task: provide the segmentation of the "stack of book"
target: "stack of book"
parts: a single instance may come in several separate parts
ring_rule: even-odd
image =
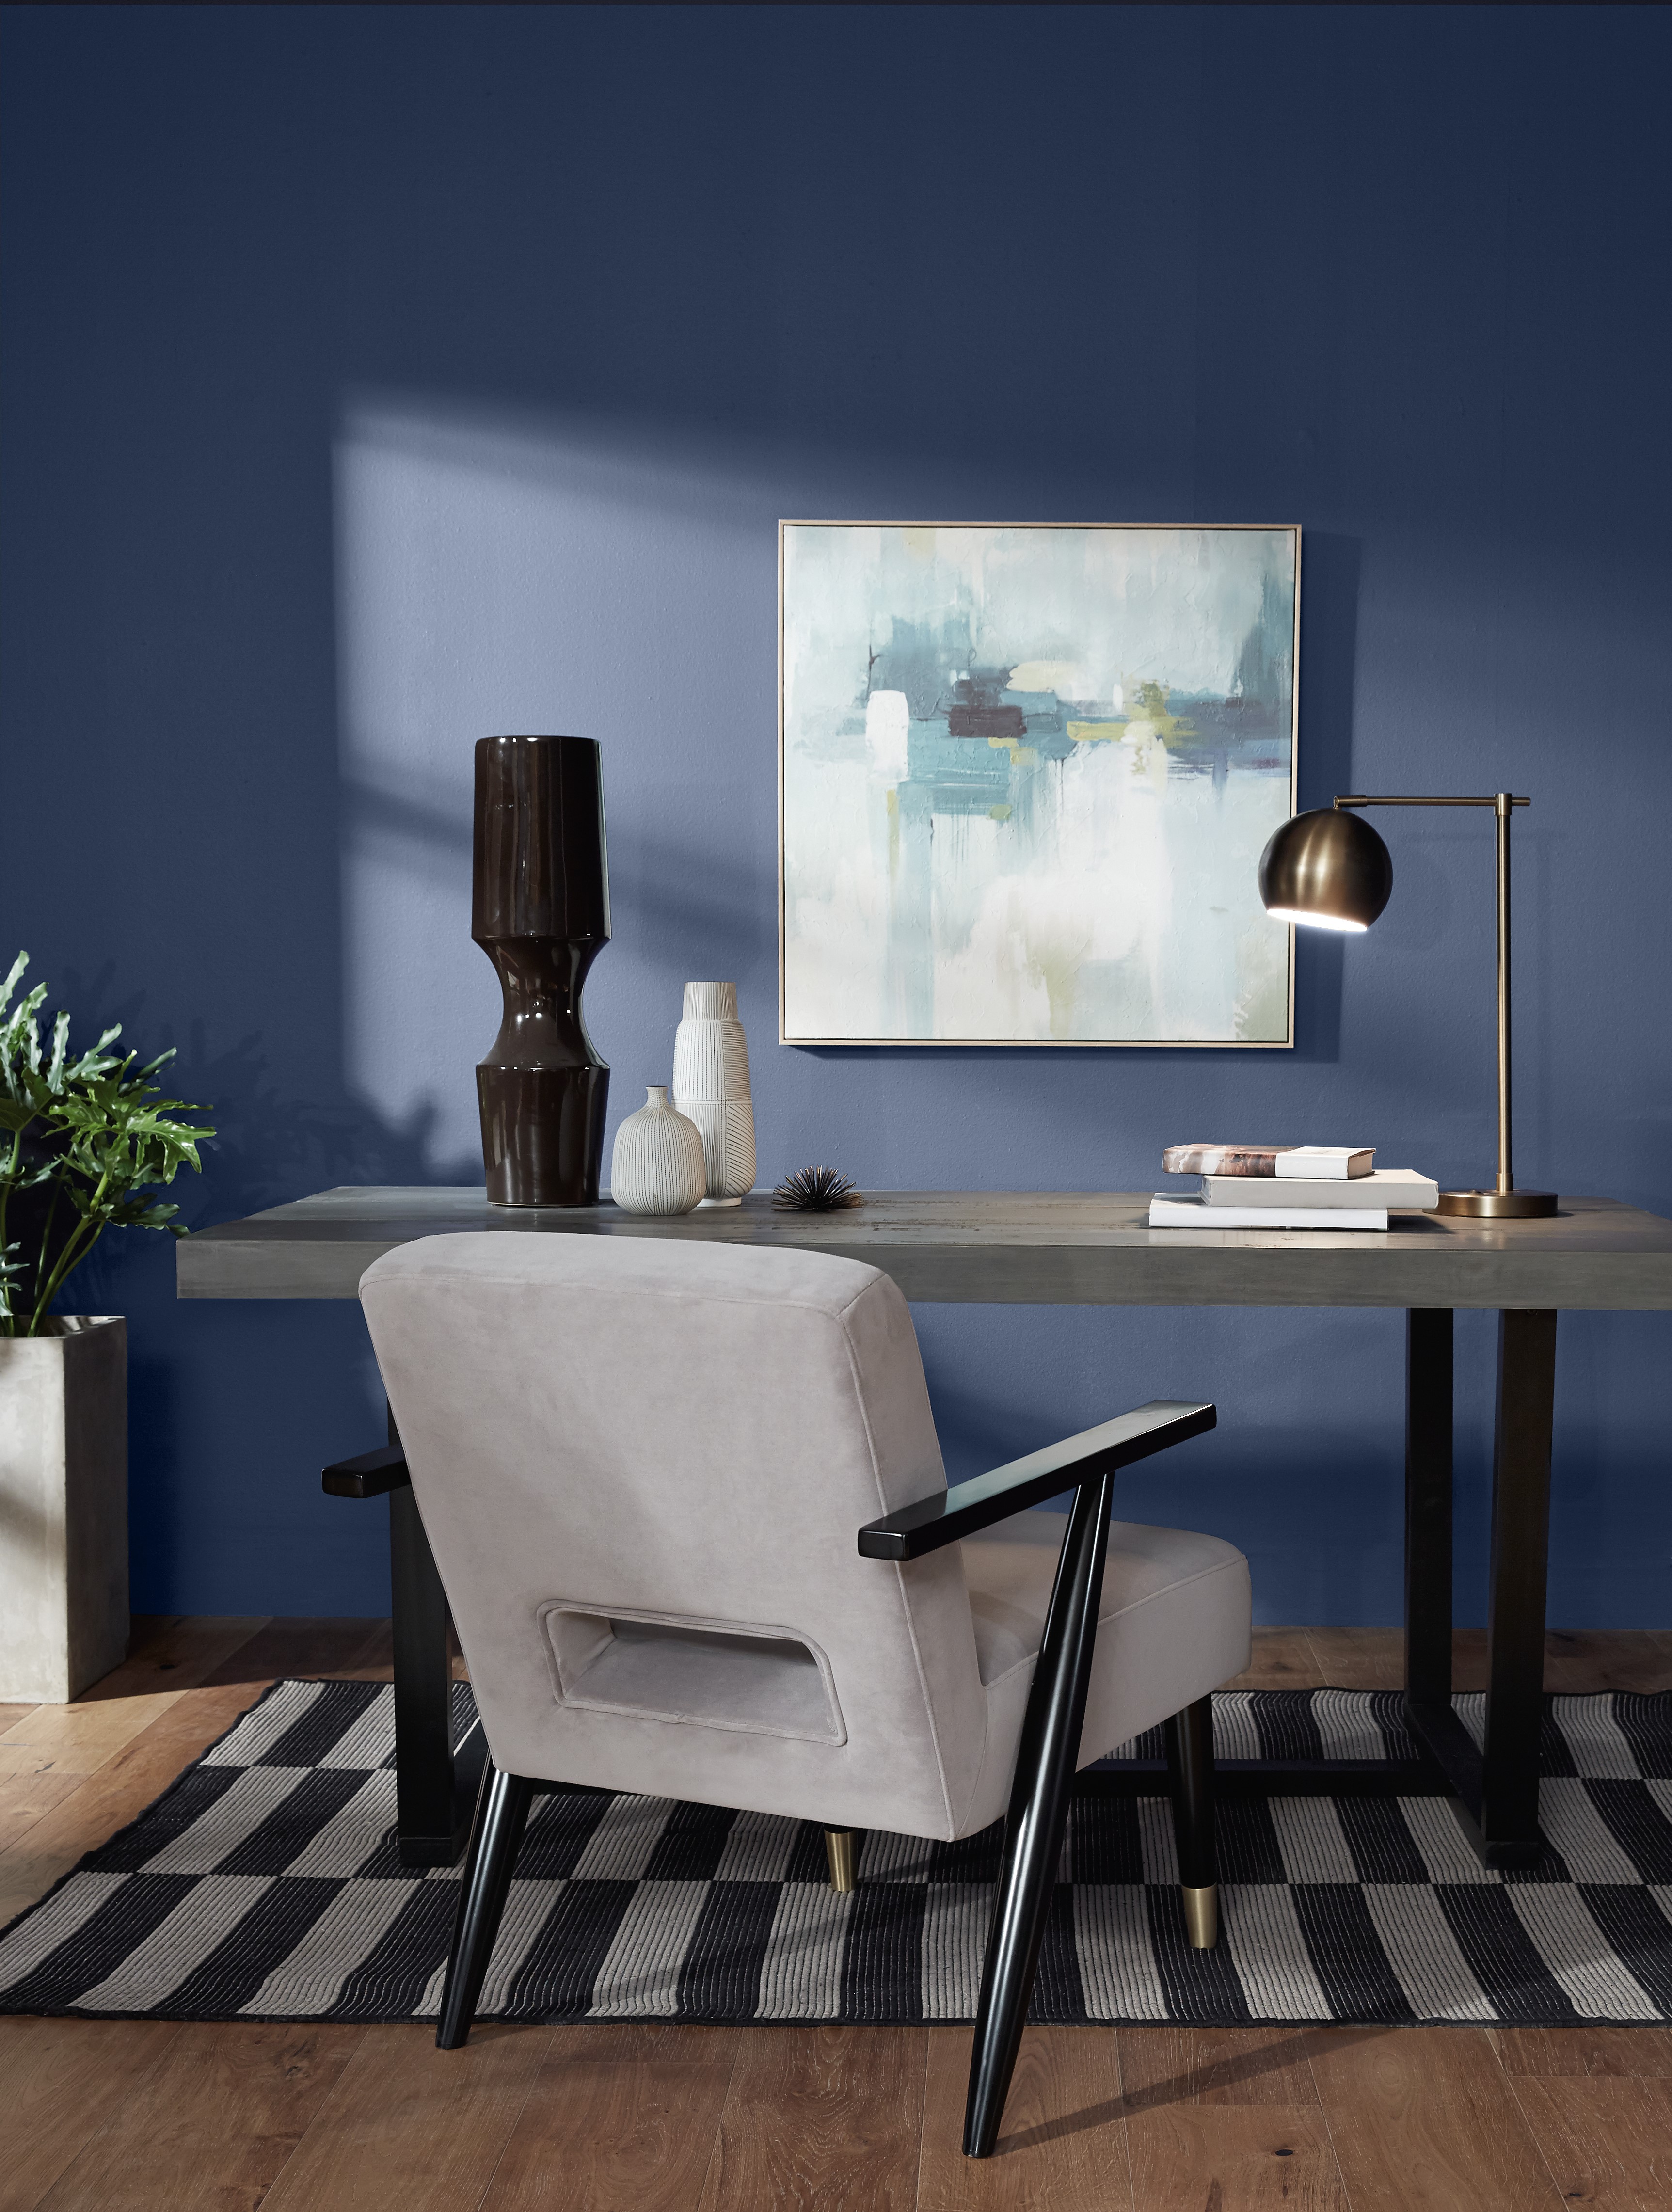
[[[1163,1155],[1165,1172],[1198,1176],[1197,1194],[1155,1194],[1148,1217],[1152,1228],[1387,1231],[1389,1210],[1428,1210],[1438,1206],[1436,1182],[1411,1170],[1375,1170],[1373,1148],[1192,1145],[1170,1147]]]

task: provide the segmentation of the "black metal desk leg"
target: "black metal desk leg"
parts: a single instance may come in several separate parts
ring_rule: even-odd
[[[1493,1478],[1487,1700],[1480,1825],[1489,1865],[1505,1867],[1532,1863],[1539,1855],[1538,1756],[1541,1716],[1557,1313],[1553,1310],[1500,1311]]]
[[[404,1485],[389,1495],[396,1751],[397,1814],[401,1863],[411,1866],[450,1865],[459,1860],[468,1834],[471,1805],[485,1747],[478,1728],[455,1760],[452,1741],[450,1619],[447,1601],[412,1490]],[[399,1443],[391,1414],[388,1438]]]
[[[1449,1309],[1419,1309],[1408,1313],[1405,1605],[1406,1608],[1405,1717],[1412,1734],[1445,1777],[1468,1838],[1484,1856],[1485,1847],[1478,1824],[1482,1776],[1480,1753],[1450,1704],[1453,1553],[1453,1314]]]
[[[1408,1311],[1405,1566],[1405,1690],[1407,1699],[1448,1709],[1451,1686],[1453,1547],[1453,1315],[1450,1309],[1422,1309]]]

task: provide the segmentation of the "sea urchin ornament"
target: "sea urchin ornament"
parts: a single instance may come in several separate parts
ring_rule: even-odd
[[[829,1212],[858,1206],[863,1203],[860,1193],[845,1176],[823,1165],[813,1165],[793,1174],[774,1189],[772,1204],[775,1209],[814,1212]]]

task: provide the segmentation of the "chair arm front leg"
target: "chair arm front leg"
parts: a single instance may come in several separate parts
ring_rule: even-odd
[[[1050,1447],[898,1509],[858,1531],[858,1551],[864,1557],[900,1561],[921,1557],[1089,1480],[1129,1465],[1215,1427],[1217,1413],[1211,1403],[1156,1401]]]

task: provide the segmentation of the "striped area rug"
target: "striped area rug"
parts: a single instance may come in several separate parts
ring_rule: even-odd
[[[1036,1990],[1033,2016],[1049,2021],[1651,2023],[1672,2018],[1672,1697],[1614,1694],[1547,1700],[1542,1863],[1511,1875],[1481,1869],[1443,1798],[1231,1795],[1220,1808],[1221,1945],[1205,1955],[1185,1945],[1167,1803],[1134,1791],[1077,1797]],[[423,2020],[436,2014],[457,1891],[457,1869],[406,1870],[395,1852],[392,1692],[374,1683],[280,1683],[155,1805],[0,1936],[0,2011],[183,2019]],[[480,2011],[508,2021],[969,2021],[975,2006],[1000,1831],[949,1845],[873,1832],[864,1840],[857,1891],[838,1898],[826,1887],[821,1831],[800,1822],[649,1798],[560,1790],[537,1800]],[[1408,1757],[1395,1697],[1320,1691],[1229,1694],[1214,1701],[1221,1756]],[[1480,1700],[1459,1698],[1458,1711],[1478,1733]],[[474,1723],[468,1687],[459,1686],[458,1726]],[[1159,1734],[1113,1756],[1155,1756]]]

